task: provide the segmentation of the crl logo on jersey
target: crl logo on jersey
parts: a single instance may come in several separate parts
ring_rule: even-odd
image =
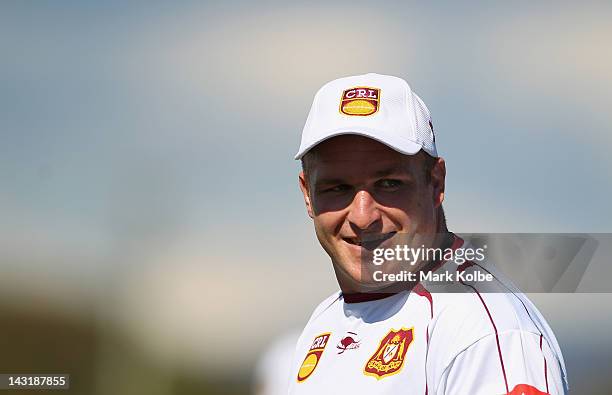
[[[297,375],[297,379],[298,383],[302,382],[311,376],[318,364],[322,354],[329,339],[331,333],[324,333],[315,337],[315,338],[299,370]]]
[[[408,329],[403,327],[399,330],[390,330],[386,336],[382,339],[378,348],[367,362],[364,368],[364,374],[372,376],[378,380],[386,376],[394,374],[399,372],[403,366],[406,353],[413,340],[413,328]]]
[[[340,105],[340,112],[346,115],[355,116],[368,116],[377,112],[379,108],[380,90],[381,89],[368,87],[354,87],[343,92]]]

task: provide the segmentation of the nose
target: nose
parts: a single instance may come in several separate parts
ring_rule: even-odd
[[[348,221],[353,225],[357,227],[361,230],[365,230],[377,224],[381,219],[381,214],[377,207],[377,203],[370,193],[365,190],[360,190],[355,195],[349,208]]]

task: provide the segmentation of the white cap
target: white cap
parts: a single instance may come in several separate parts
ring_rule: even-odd
[[[380,142],[403,154],[412,155],[422,149],[433,157],[437,157],[433,128],[429,111],[423,102],[411,89],[405,80],[391,76],[370,73],[362,75],[340,78],[325,84],[316,94],[302,134],[301,145],[294,159],[301,159],[305,153],[326,139],[343,134],[353,134],[368,137]]]

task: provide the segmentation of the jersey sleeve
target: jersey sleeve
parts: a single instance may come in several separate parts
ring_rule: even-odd
[[[559,364],[542,335],[517,329],[513,329],[485,336],[457,355],[448,366],[442,375],[436,394],[441,395],[484,395],[499,394],[522,395],[557,395],[564,394],[564,389]]]

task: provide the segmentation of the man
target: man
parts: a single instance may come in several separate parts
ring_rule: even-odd
[[[432,123],[426,106],[403,79],[377,74],[367,74],[335,80],[323,86],[317,93],[303,131],[301,145],[295,159],[301,159],[303,168],[298,178],[308,214],[313,220],[318,240],[331,259],[340,289],[316,308],[299,339],[291,369],[289,394],[561,394],[567,391],[566,371],[557,341],[545,320],[529,300],[496,272],[480,255],[466,261],[464,253],[471,244],[448,231],[442,206],[445,190],[446,163],[437,154]],[[407,265],[401,265],[420,245],[422,251],[443,251],[445,255],[420,256]],[[437,291],[433,274],[452,273]],[[465,274],[486,276],[486,281],[465,280]],[[404,277],[383,276],[401,273]],[[404,240],[404,249],[397,243]]]

